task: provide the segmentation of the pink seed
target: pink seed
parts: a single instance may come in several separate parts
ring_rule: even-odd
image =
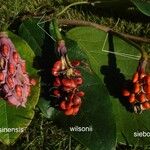
[[[16,63],[18,63],[19,57],[18,53],[17,52],[13,52],[13,58]]]
[[[7,98],[9,103],[13,105],[18,106],[20,105],[20,103],[13,95],[11,96],[10,96]]]
[[[7,55],[8,57],[9,50],[8,46],[4,44],[2,47],[2,55],[6,57]]]
[[[4,79],[4,75],[1,71],[0,73],[0,81],[3,81]]]
[[[10,74],[14,74],[15,73],[15,69],[14,65],[10,63],[8,69]]]
[[[35,86],[36,84],[36,80],[35,79],[31,79],[30,82],[31,85]]]
[[[24,62],[22,62],[21,66],[23,74],[24,73],[26,73],[26,63]]]

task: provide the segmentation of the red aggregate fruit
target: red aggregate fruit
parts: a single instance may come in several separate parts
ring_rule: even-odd
[[[140,87],[139,83],[135,83],[134,86],[134,93],[138,93],[140,91]]]
[[[9,63],[9,65],[8,69],[9,73],[13,75],[15,72],[15,66],[13,64]]]
[[[131,87],[128,89],[123,89],[122,94],[123,96],[127,97],[130,104],[132,105],[135,112],[136,113],[142,112],[144,110],[150,109],[150,75],[147,71],[146,69],[149,62],[149,60],[145,59],[147,60],[142,59],[141,61],[140,59],[139,65],[137,70],[134,74],[132,80],[132,89]]]
[[[30,95],[31,87],[31,86],[36,84],[36,81],[33,79],[30,80],[27,72],[26,71],[26,62],[20,56],[11,40],[10,40],[6,34],[7,33],[0,33],[0,90],[0,95],[1,97],[12,105],[25,107],[27,100],[28,96]]]
[[[76,67],[80,65],[80,61],[77,60],[73,61],[70,62],[68,57],[67,55],[65,56],[61,56],[61,59],[56,61],[53,66],[52,71],[52,73],[55,78],[53,84],[54,87],[53,94],[58,100],[59,105],[59,109],[64,112],[65,115],[76,115],[79,111],[82,101],[82,96],[83,98],[85,94],[83,91],[79,91],[79,87],[83,84],[83,80],[81,72],[76,68]]]
[[[83,79],[80,77],[76,78],[75,77],[75,82],[77,85],[81,85],[83,83]]]
[[[72,115],[76,115],[77,114],[79,110],[79,106],[77,106],[73,108],[73,112]]]
[[[81,98],[78,96],[74,96],[73,100],[73,104],[76,105],[80,105],[81,103]]]
[[[52,84],[56,87],[57,87],[61,86],[61,82],[59,78],[57,77],[56,76],[54,83]]]
[[[72,66],[76,67],[80,65],[80,61],[76,60],[74,60],[71,62]]]
[[[80,92],[77,92],[77,96],[82,97],[86,94],[82,91],[78,91]]]
[[[54,90],[54,92],[53,92],[56,97],[60,97],[60,93],[59,90]]]
[[[36,85],[36,80],[34,79],[30,79],[30,84],[34,86]]]
[[[26,73],[26,65],[25,61],[21,63],[21,68],[23,73]]]
[[[3,72],[0,72],[0,81],[3,81],[4,80],[4,76]]]
[[[136,72],[133,77],[133,78],[132,82],[135,83],[138,81],[138,76],[139,78],[138,72]]]
[[[129,97],[129,102],[131,103],[135,102],[135,94],[133,92]]]
[[[146,97],[144,93],[140,93],[138,96],[139,103],[140,102],[142,103],[146,101]]]
[[[62,82],[63,86],[72,88],[76,88],[77,86],[74,80],[72,79],[62,79]]]
[[[142,107],[145,109],[150,109],[150,103],[148,102],[144,102],[143,104],[142,102]]]
[[[2,54],[4,57],[8,56],[9,50],[8,46],[5,44],[2,46],[1,52],[2,50]]]
[[[68,116],[69,115],[73,115],[74,110],[75,109],[71,108],[66,110],[65,109],[64,114]]]
[[[64,100],[62,100],[60,104],[60,108],[63,110],[66,110],[66,101]]]
[[[19,57],[18,53],[17,52],[13,52],[13,60],[17,63],[18,63]]]
[[[127,90],[125,89],[124,88],[122,92],[123,96],[129,96],[130,94],[131,93]]]

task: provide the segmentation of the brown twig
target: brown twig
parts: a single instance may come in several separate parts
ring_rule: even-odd
[[[92,22],[88,21],[78,20],[72,19],[74,20],[64,19],[58,19],[58,23],[61,25],[66,25],[81,26],[90,26],[96,28],[105,32],[109,32],[116,35],[120,36],[129,40],[131,40],[135,42],[146,43],[150,43],[150,39],[145,37],[141,37],[137,36],[124,33],[123,33],[116,31],[115,31],[109,27],[102,25]],[[22,21],[23,20],[24,20],[31,17],[40,18],[42,17],[38,16],[35,15],[33,17],[32,14],[28,14],[30,15],[25,15],[20,17]],[[44,20],[51,20],[51,17],[53,16],[46,16],[45,15]]]
[[[150,43],[150,39],[148,38],[136,36],[132,35],[119,32],[115,31],[110,28],[103,25],[102,25],[88,21],[76,20],[62,19],[58,19],[59,24],[64,25],[68,25],[83,26],[89,26],[94,27],[105,32],[112,32],[110,33],[115,34],[123,37],[124,38],[137,42],[139,42]]]

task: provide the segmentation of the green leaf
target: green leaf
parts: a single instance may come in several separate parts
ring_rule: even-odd
[[[52,107],[50,107],[50,101],[46,100],[42,97],[39,99],[38,106],[40,109],[44,117],[51,119],[49,118],[53,119],[52,118],[55,114],[56,113],[56,109]]]
[[[85,92],[85,95],[82,101],[82,106],[81,106],[79,114],[75,115],[77,116],[67,117],[61,113],[55,118],[55,121],[65,129],[65,130],[70,132],[72,136],[86,146],[91,150],[97,150],[104,149],[111,150],[115,148],[116,140],[116,134],[114,118],[112,114],[112,109],[111,105],[106,88],[103,85],[100,79],[96,74],[92,73],[90,69],[82,68],[81,69],[84,81],[84,85],[80,88]],[[79,127],[80,128],[84,129],[85,128],[90,128],[85,131],[81,131],[80,131]],[[71,131],[71,129],[75,127],[77,131]]]
[[[150,16],[150,2],[148,1],[136,0],[132,0],[133,4],[144,14],[148,16]]]
[[[42,51],[41,47],[43,46],[45,37],[45,33],[40,29],[40,27],[43,28],[44,24],[44,23],[38,26],[38,20],[34,19],[30,19],[23,21],[24,22],[20,25],[19,30],[19,36],[20,34],[22,38],[29,44],[36,55],[36,56],[40,56],[42,55]]]
[[[37,81],[37,85],[32,88],[30,97],[28,99],[27,103],[26,108],[17,107],[19,108],[17,108],[14,106],[9,105],[7,102],[2,99],[0,101],[0,112],[1,116],[0,123],[0,141],[8,145],[13,144],[22,132],[23,130],[24,132],[30,123],[34,115],[34,111],[36,104],[37,104],[40,92],[40,79],[37,75],[37,70],[33,68],[32,64],[35,56],[31,49],[27,44],[25,41],[24,41],[19,37],[10,32],[8,32],[8,35],[9,37],[13,42],[18,51],[23,59],[25,59],[27,64],[27,70],[31,76],[35,78]],[[8,132],[6,131],[4,132],[7,128]],[[13,130],[15,131],[10,131]]]
[[[116,120],[117,128],[117,139],[119,143],[121,143],[133,145],[133,144],[141,146],[142,145],[150,145],[148,137],[134,137],[134,133],[142,131],[146,132],[150,131],[150,121],[149,117],[150,115],[150,111],[146,111],[139,115],[132,113],[127,110],[128,106],[125,101],[123,97],[121,97],[121,87],[124,82],[125,81],[132,78],[132,76],[136,69],[138,65],[138,60],[137,60],[140,56],[138,49],[134,47],[131,43],[123,40],[118,37],[109,35],[109,36],[105,33],[101,31],[94,28],[88,27],[79,27],[71,30],[67,33],[67,38],[71,40],[73,44],[76,43],[76,50],[74,47],[74,50],[70,49],[69,50],[74,59],[78,58],[78,54],[85,53],[88,57],[89,62],[90,60],[90,65],[92,69],[97,75],[101,79],[103,80],[103,84],[105,84],[110,95],[111,102],[113,103],[113,112],[115,116]],[[106,101],[103,99],[103,103]],[[74,46],[72,43],[72,47]],[[93,101],[94,103],[94,98]]]

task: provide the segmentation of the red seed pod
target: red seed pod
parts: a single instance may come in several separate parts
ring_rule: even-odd
[[[73,91],[71,90],[74,88],[70,87],[65,87],[64,85],[63,90],[67,92]]]
[[[12,95],[12,96],[7,97],[9,103],[13,105],[18,106],[20,105],[20,103],[16,98],[16,97]]]
[[[16,95],[19,97],[23,96],[22,95],[22,87],[20,85],[16,85],[15,89],[16,91]]]
[[[75,94],[75,93],[70,92],[68,97],[69,101],[71,101],[72,103],[73,98]]]
[[[2,47],[2,54],[4,57],[8,56],[9,51],[9,47],[8,46],[4,44]]]
[[[73,115],[73,113],[74,109],[72,108],[69,109],[64,111],[64,114],[67,115]]]
[[[77,107],[73,107],[73,111],[72,115],[76,115],[79,111],[79,106],[75,106]]]
[[[56,97],[60,97],[60,91],[58,90],[54,90],[53,93]]]
[[[145,94],[148,101],[149,99],[150,101],[150,94]]]
[[[3,72],[0,72],[0,82],[4,80],[4,76]]]
[[[29,96],[31,92],[31,87],[29,86],[27,86],[27,96]]]
[[[78,77],[82,76],[81,75],[81,72],[78,70],[74,70],[74,75]]]
[[[14,87],[14,82],[11,76],[8,76],[7,81],[6,79],[7,84],[10,89]]]
[[[26,73],[26,63],[24,62],[21,63],[21,68],[23,73]]]
[[[134,83],[138,81],[139,75],[137,71],[133,76],[132,82]]]
[[[124,89],[123,88],[122,95],[125,96],[129,96],[130,94],[130,92],[128,90]]]
[[[150,85],[150,75],[148,75],[144,77],[144,80],[147,85]]]
[[[62,63],[60,59],[58,62],[57,60],[53,66],[53,69],[54,67],[57,71],[61,70],[62,66]]]
[[[9,73],[13,75],[15,72],[15,66],[13,64],[9,63],[8,69]]]
[[[140,79],[142,79],[147,75],[145,73],[141,73],[140,75]]]
[[[4,69],[6,65],[6,60],[4,58],[0,58],[0,69]]]
[[[146,97],[144,93],[140,93],[138,96],[138,101],[142,103],[146,101]]]
[[[72,66],[76,67],[80,65],[81,62],[77,60],[72,60],[74,61],[71,61]]]
[[[76,93],[77,96],[82,97],[86,94],[82,91],[80,91]]]
[[[59,72],[55,69],[57,68],[53,68],[52,71],[52,75],[57,77],[59,74]]]
[[[142,102],[142,107],[145,109],[150,109],[150,103],[148,102],[144,102],[143,104]]]
[[[74,96],[73,100],[73,104],[76,105],[80,105],[81,103],[81,98],[77,96]]]
[[[72,108],[73,104],[73,103],[69,101],[70,102],[66,102],[66,108],[67,110]]]
[[[52,84],[56,87],[57,87],[61,86],[61,82],[59,78],[57,77],[56,76],[54,83]]]
[[[132,103],[136,102],[135,101],[135,94],[133,93],[131,94],[130,94],[129,98],[129,102]]]
[[[143,87],[144,91],[146,94],[150,94],[150,85],[144,85]]]
[[[80,77],[74,79],[76,84],[79,85],[81,85],[83,83],[83,79]]]
[[[71,79],[65,78],[67,79],[62,79],[62,82],[63,86],[72,88],[76,88],[77,86],[74,80],[72,79]]]
[[[17,63],[18,63],[19,57],[18,53],[17,52],[13,52],[13,60]]]
[[[66,101],[64,99],[60,104],[60,109],[65,110],[66,110]]]
[[[134,93],[138,93],[140,90],[140,84],[138,83],[134,83]]]
[[[34,79],[30,79],[30,84],[34,86],[36,85],[36,80]]]

